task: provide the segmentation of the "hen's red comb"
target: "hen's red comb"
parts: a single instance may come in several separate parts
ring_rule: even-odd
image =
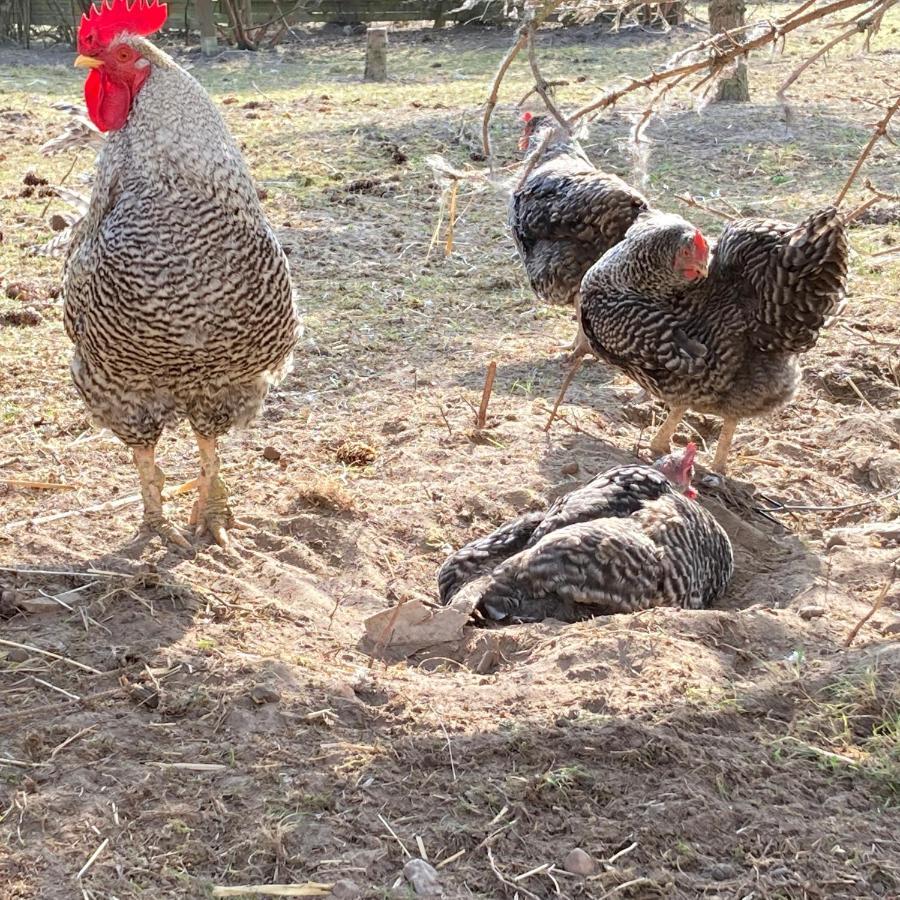
[[[150,35],[161,29],[167,18],[167,5],[157,0],[134,0],[130,7],[128,0],[101,0],[99,8],[93,4],[88,13],[83,15],[78,34],[78,43],[80,51],[89,53],[107,45],[119,34],[125,32],[143,36]]]
[[[708,250],[708,244],[700,231],[698,229],[695,233],[693,240],[694,245],[698,252],[699,253],[706,253]]]
[[[522,115],[522,121],[526,123],[530,122],[533,117],[533,113],[529,111],[525,111]]]

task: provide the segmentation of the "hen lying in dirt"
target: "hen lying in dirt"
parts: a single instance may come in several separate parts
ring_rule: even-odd
[[[557,500],[546,512],[530,513],[461,548],[447,559],[438,572],[439,600],[446,605],[463,589],[477,594],[476,610],[484,617],[500,622],[536,621],[549,617],[571,622],[599,615],[630,612],[665,605],[695,609],[707,607],[722,596],[733,574],[733,553],[729,539],[715,519],[695,501],[696,492],[691,486],[696,446],[690,443],[683,452],[663,457],[652,466],[630,465],[615,467],[599,475],[583,487]]]

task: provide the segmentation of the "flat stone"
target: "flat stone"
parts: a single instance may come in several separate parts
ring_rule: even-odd
[[[437,870],[429,863],[422,859],[416,858],[409,860],[405,865],[403,871],[404,876],[411,885],[415,893],[420,896],[433,897],[440,897],[445,895],[440,884]]]
[[[567,854],[563,863],[563,868],[574,875],[587,876],[594,874],[598,868],[597,863],[590,854],[580,848],[574,848]]]
[[[798,608],[797,613],[802,619],[808,620],[821,617],[825,614],[825,610],[823,607],[816,605],[805,605]]]

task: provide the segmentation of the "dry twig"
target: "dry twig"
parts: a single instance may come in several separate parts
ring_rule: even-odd
[[[893,584],[897,574],[897,566],[900,562],[900,558],[894,561],[892,572],[867,612],[853,628],[844,642],[844,647],[849,648],[861,629],[872,617],[882,605],[889,591]]]
[[[488,367],[479,408],[476,419],[476,426],[479,430],[485,428],[487,411],[494,384],[497,368],[497,361],[491,361]]]
[[[898,93],[880,121],[875,124],[872,135],[857,160],[852,171],[835,200],[835,205],[839,207],[857,176],[863,164],[879,139],[887,134],[888,125],[900,106],[900,93]]]

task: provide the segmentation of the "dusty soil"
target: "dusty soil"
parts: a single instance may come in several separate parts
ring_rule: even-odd
[[[444,258],[446,194],[423,159],[432,152],[476,169],[477,104],[510,35],[504,31],[398,34],[390,85],[362,87],[359,38],[318,36],[276,55],[231,55],[195,69],[240,137],[290,257],[307,328],[291,377],[274,393],[259,424],[228,439],[224,462],[239,510],[251,525],[232,554],[200,541],[190,558],[137,536],[136,478],[125,449],[107,434],[94,432],[69,382],[55,260],[30,255],[65,206],[24,181],[27,170],[59,184],[72,158],[42,159],[36,149],[66,121],[50,103],[79,98],[80,82],[55,56],[0,59],[2,290],[0,433],[0,898],[198,898],[219,886],[319,882],[322,896],[410,897],[402,866],[413,856],[431,860],[447,897],[883,898],[900,896],[900,592],[888,583],[896,561],[900,443],[896,262],[870,255],[900,240],[890,216],[853,228],[854,278],[848,312],[804,359],[806,381],[797,401],[776,417],[739,427],[729,482],[702,495],[734,539],[738,574],[721,608],[698,613],[666,609],[566,626],[556,622],[479,632],[408,659],[373,659],[362,642],[364,619],[402,599],[435,597],[434,573],[448,550],[638,454],[662,408],[634,403],[634,387],[597,363],[585,368],[551,432],[541,430],[562,372],[557,346],[572,334],[568,311],[541,308],[530,295],[504,231],[504,191],[476,178],[461,187],[454,251]],[[866,138],[871,112],[846,94],[848,79],[865,63],[875,79],[897,62],[896,17],[863,59],[839,57],[796,91],[795,119],[783,122],[771,96],[805,47],[754,64],[755,103],[748,108],[708,107],[700,118],[679,99],[653,127],[646,187],[662,206],[684,189],[756,213],[792,217],[833,198]],[[619,71],[661,60],[692,34],[604,36],[582,29],[545,38],[547,77],[579,71],[564,100],[577,103]],[[598,121],[588,144],[599,162],[629,176],[626,134],[637,103]],[[174,488],[196,475],[196,458],[186,429],[163,438],[160,458]],[[900,166],[889,144],[866,169],[883,190],[897,190]],[[514,162],[515,112],[507,104],[495,127],[501,163]],[[485,430],[473,425],[489,360],[500,364]],[[714,442],[719,422],[692,415],[678,438]],[[591,854],[597,867],[586,877],[562,869],[574,847]],[[185,522],[193,497],[185,489],[169,501],[172,517]],[[884,602],[845,649],[848,634],[880,594]],[[92,158],[82,154],[67,182],[81,189]],[[510,102],[528,88],[524,70],[505,89]],[[776,501],[805,509],[759,514]]]

